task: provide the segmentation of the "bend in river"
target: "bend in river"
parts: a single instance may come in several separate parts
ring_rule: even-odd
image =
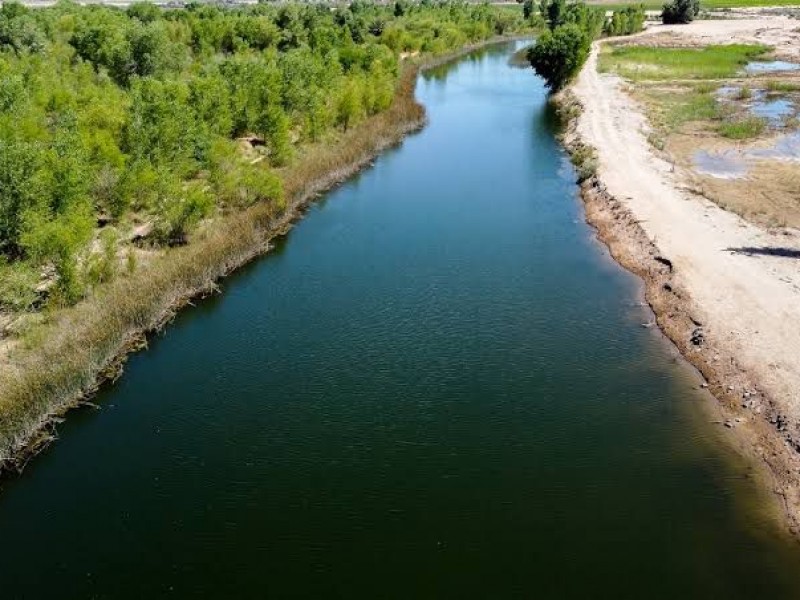
[[[695,376],[653,330],[639,326],[652,317],[640,306],[638,281],[612,263],[584,223],[571,167],[557,144],[544,88],[531,72],[507,66],[514,45],[501,45],[422,76],[416,92],[429,111],[430,126],[321,201],[272,253],[225,281],[225,293],[181,314],[148,350],[132,357],[122,380],[98,394],[101,410],[77,410],[60,429],[60,440],[0,493],[2,598],[137,598],[146,597],[303,598],[800,598],[800,558],[796,545],[778,535],[746,466],[729,454],[705,412]]]

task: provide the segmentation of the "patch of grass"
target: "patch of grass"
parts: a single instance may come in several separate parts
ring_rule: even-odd
[[[674,131],[682,125],[689,122],[720,119],[722,115],[722,109],[714,96],[710,93],[706,92],[689,91],[685,93],[662,96],[661,102],[665,109],[663,123],[668,130]]]
[[[753,138],[758,136],[764,131],[766,124],[764,119],[753,117],[750,117],[722,123],[717,128],[718,133],[724,137],[736,140]]]
[[[665,48],[628,45],[616,46],[601,55],[600,60],[603,67],[631,80],[652,80],[656,81],[690,79],[720,79],[732,77],[749,62],[767,53],[771,48],[761,45],[739,44],[730,44],[696,48]]]
[[[800,83],[789,82],[776,80],[768,80],[766,83],[766,89],[771,92],[789,92],[800,91]]]
[[[694,90],[699,93],[707,94],[716,91],[718,84],[711,82],[702,82],[695,85]]]
[[[735,97],[739,100],[749,100],[752,96],[752,91],[749,87],[743,86],[745,87],[740,88]]]

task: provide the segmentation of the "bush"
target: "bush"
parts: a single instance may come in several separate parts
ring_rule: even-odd
[[[12,310],[28,310],[33,306],[37,296],[35,288],[39,278],[35,270],[29,264],[18,262],[9,264],[5,258],[0,255],[0,308],[6,308]]]
[[[159,200],[159,217],[154,230],[155,238],[162,243],[172,246],[186,244],[189,230],[203,218],[209,214],[214,204],[213,199],[206,189],[198,183],[192,183],[184,186],[177,182],[171,189],[167,189],[164,194]]]
[[[576,76],[589,54],[591,39],[587,33],[577,25],[569,24],[557,27],[551,32],[545,32],[529,52],[528,57],[532,66],[537,73],[545,79],[546,84],[553,92],[560,89]]]
[[[686,24],[691,22],[699,14],[700,8],[700,4],[699,0],[673,0],[673,2],[664,4],[662,11],[662,22],[665,24]]]

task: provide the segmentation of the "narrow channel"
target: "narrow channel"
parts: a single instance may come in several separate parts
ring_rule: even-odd
[[[748,465],[726,449],[722,427],[713,424],[696,376],[646,322],[638,281],[613,263],[584,222],[573,172],[558,143],[544,88],[531,71],[507,65],[515,45],[506,43],[420,77],[417,93],[429,112],[429,126],[377,160],[375,165],[319,202],[273,252],[224,281],[224,292],[184,312],[148,349],[132,357],[121,380],[98,394],[98,409],[76,410],[59,429],[60,439],[0,492],[0,594],[4,598],[589,598],[799,598],[800,551],[778,532]]]

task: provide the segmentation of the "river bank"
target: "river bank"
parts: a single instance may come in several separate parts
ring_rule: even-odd
[[[281,173],[287,200],[285,209],[277,214],[267,205],[260,205],[209,224],[191,244],[167,254],[138,269],[133,275],[111,282],[106,289],[75,306],[58,312],[51,321],[36,331],[33,345],[15,350],[5,361],[0,379],[0,472],[21,471],[29,460],[56,438],[55,427],[68,410],[88,401],[103,383],[117,380],[128,355],[147,346],[147,337],[163,329],[180,309],[217,290],[220,279],[271,249],[271,242],[287,232],[316,198],[370,165],[375,157],[425,125],[425,110],[413,97],[418,74],[455,60],[482,47],[518,39],[507,35],[468,45],[453,53],[409,60],[403,67],[392,106],[344,133],[334,144],[319,144],[305,148],[300,159]]]
[[[646,299],[656,315],[657,324],[707,380],[703,385],[718,399],[723,415],[719,423],[729,431],[733,446],[765,467],[765,482],[778,496],[789,530],[796,534],[800,520],[800,461],[798,457],[798,403],[796,393],[800,386],[800,364],[797,359],[800,339],[799,289],[791,283],[798,272],[789,252],[768,258],[736,251],[745,248],[777,249],[794,247],[796,231],[766,231],[693,192],[673,163],[655,151],[648,140],[649,124],[640,107],[632,100],[619,76],[598,73],[597,62],[602,42],[595,43],[589,60],[572,88],[560,98],[562,110],[570,118],[564,142],[579,162],[587,164],[582,190],[588,219],[617,261],[643,279]],[[733,35],[762,37],[769,29],[762,20],[748,22],[697,22],[683,29],[708,43],[728,43]],[[639,36],[644,37],[667,28],[656,27]]]
[[[418,78],[415,95],[427,114],[427,126],[316,203],[268,255],[231,274],[224,291],[179,314],[145,352],[132,354],[118,383],[101,387],[93,400],[100,408],[75,409],[59,427],[59,443],[30,462],[23,476],[0,480],[0,529],[4,536],[4,598],[193,597],[359,598],[526,597],[577,599],[599,594],[631,599],[800,598],[800,550],[762,513],[763,495],[750,476],[752,470],[719,440],[728,430],[709,424],[700,408],[710,404],[694,373],[654,330],[640,327],[652,313],[639,303],[640,281],[609,258],[585,220],[573,171],[557,138],[559,126],[541,79],[507,64],[518,43],[483,50]]]

